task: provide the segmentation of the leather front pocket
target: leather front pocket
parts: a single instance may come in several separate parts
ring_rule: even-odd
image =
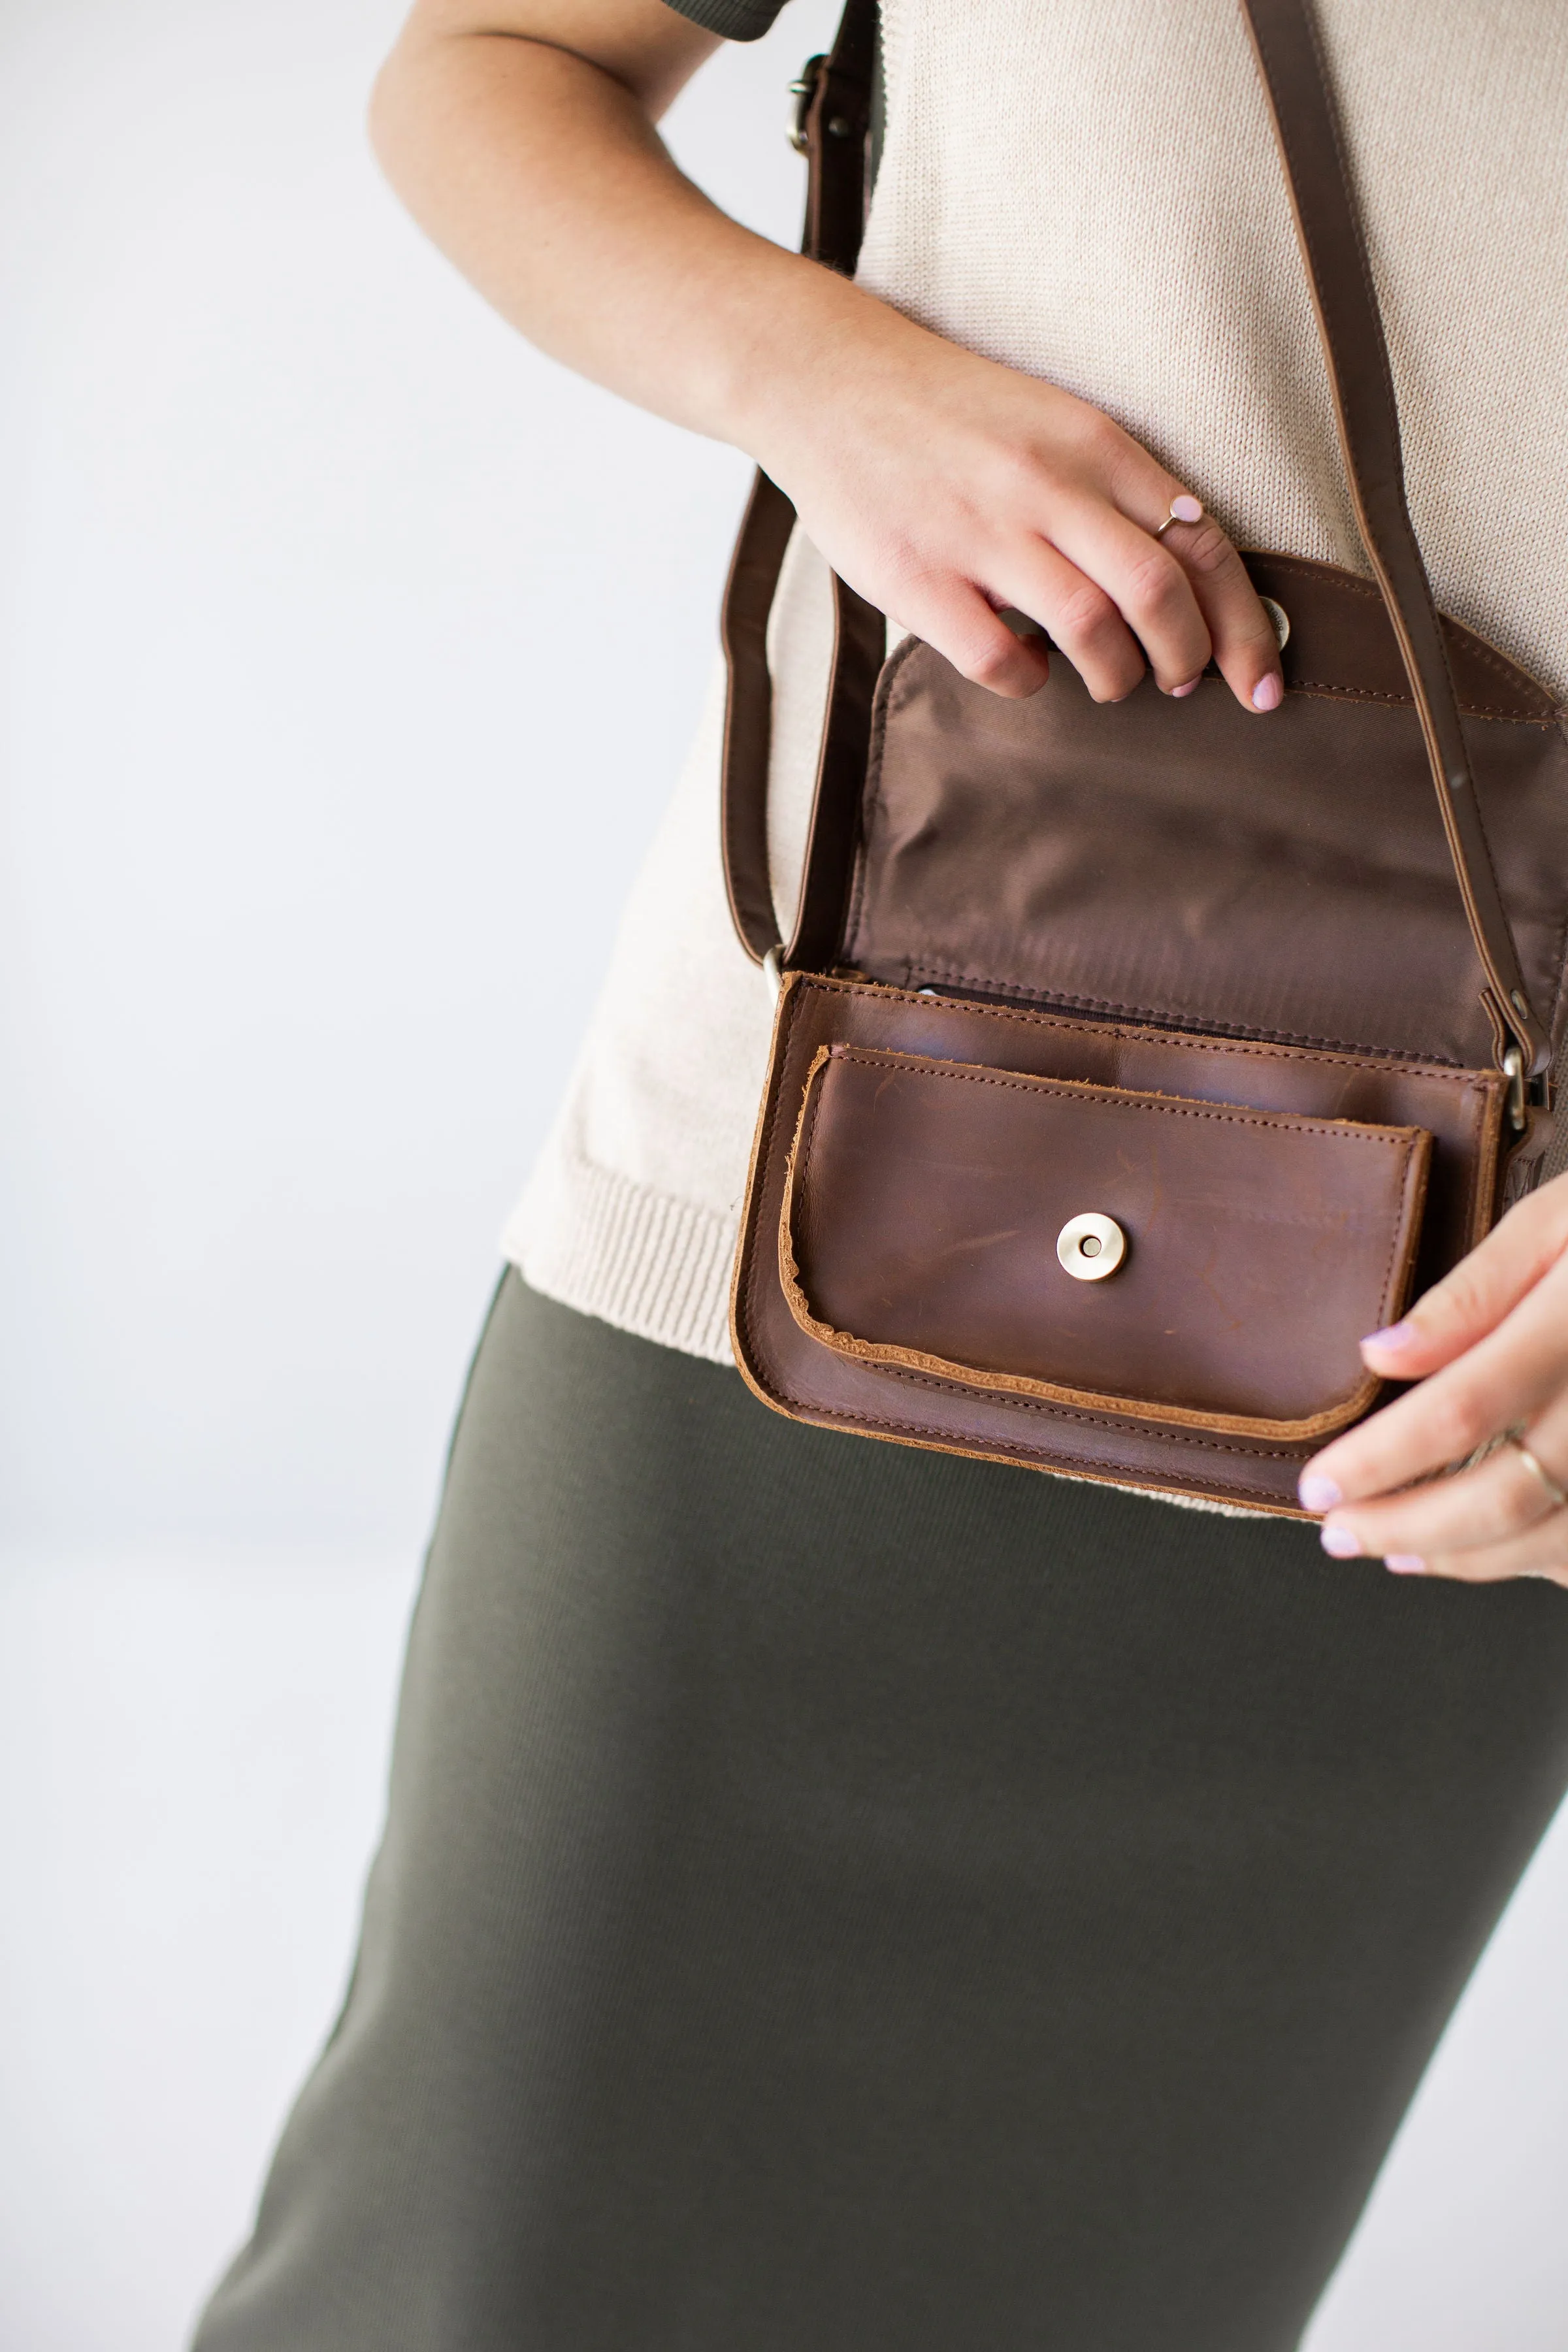
[[[1395,1318],[1405,1301],[1418,1233],[1431,1139],[1423,1129],[1305,1117],[1042,1077],[837,1043],[820,1047],[810,1066],[782,1206],[779,1244],[782,1286],[795,1324],[827,1349],[942,1381],[1241,1436],[1312,1443],[1368,1409],[1378,1385],[1360,1360],[1358,1338]],[[1062,1229],[1086,1213],[1110,1220],[1125,1244],[1109,1277],[1075,1280],[1058,1255]]]

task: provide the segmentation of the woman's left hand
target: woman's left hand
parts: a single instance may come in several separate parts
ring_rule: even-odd
[[[1402,1322],[1363,1341],[1363,1360],[1379,1375],[1419,1384],[1325,1449],[1306,1467],[1300,1483],[1303,1507],[1325,1514],[1322,1545],[1334,1557],[1378,1556],[1394,1570],[1488,1582],[1524,1574],[1568,1580],[1568,1173],[1516,1204],[1482,1244],[1418,1302]],[[1439,1475],[1506,1433],[1513,1439],[1452,1476]]]

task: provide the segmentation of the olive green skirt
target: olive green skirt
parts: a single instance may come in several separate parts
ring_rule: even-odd
[[[1310,1527],[1206,1517],[1110,1490],[790,1425],[753,1401],[736,1374],[633,1339],[535,1296],[506,1276],[472,1371],[408,1656],[387,1820],[346,2009],[282,2136],[255,2231],[200,2326],[199,2352],[1284,2352],[1299,2339],[1452,2004],[1568,1780],[1568,1594],[1536,1582],[1475,1591],[1326,1560]]]

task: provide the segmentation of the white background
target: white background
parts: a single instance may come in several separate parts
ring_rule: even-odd
[[[360,128],[368,83],[398,16],[385,0],[2,0],[0,15],[0,621],[6,832],[0,864],[0,1258],[4,1979],[0,1983],[0,2352],[174,2352],[199,2294],[241,2232],[268,2138],[338,1997],[376,1815],[399,1643],[458,1380],[496,1268],[495,1235],[562,1085],[635,863],[668,788],[711,661],[713,610],[746,467],[579,385],[522,347],[419,241],[374,173]],[[1560,1824],[1468,1999],[1312,2339],[1312,2352],[1564,2352],[1568,2326],[1568,1831]],[[721,200],[781,237],[794,235],[800,171],[782,140],[785,81],[829,22],[823,0],[795,0],[780,33],[710,68],[671,121],[677,152]]]

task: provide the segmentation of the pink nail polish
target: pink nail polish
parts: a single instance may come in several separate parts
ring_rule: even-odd
[[[1323,1549],[1331,1557],[1337,1559],[1348,1559],[1362,1556],[1362,1545],[1347,1527],[1331,1525],[1323,1527],[1320,1539]]]
[[[1417,1574],[1426,1572],[1426,1561],[1418,1555],[1392,1554],[1385,1556],[1384,1563],[1386,1569],[1397,1574]]]
[[[1363,1348],[1374,1347],[1381,1351],[1396,1352],[1413,1344],[1418,1336],[1415,1327],[1408,1321],[1402,1321],[1368,1335],[1359,1343]]]
[[[1170,690],[1171,698],[1184,698],[1194,693],[1201,681],[1201,677],[1195,677]]]
[[[1326,1512],[1343,1500],[1341,1489],[1333,1479],[1321,1473],[1309,1471],[1303,1474],[1299,1483],[1299,1496],[1303,1507],[1312,1512]]]
[[[1282,679],[1276,674],[1270,674],[1258,682],[1252,694],[1252,705],[1258,712],[1270,712],[1279,708],[1283,698]]]

